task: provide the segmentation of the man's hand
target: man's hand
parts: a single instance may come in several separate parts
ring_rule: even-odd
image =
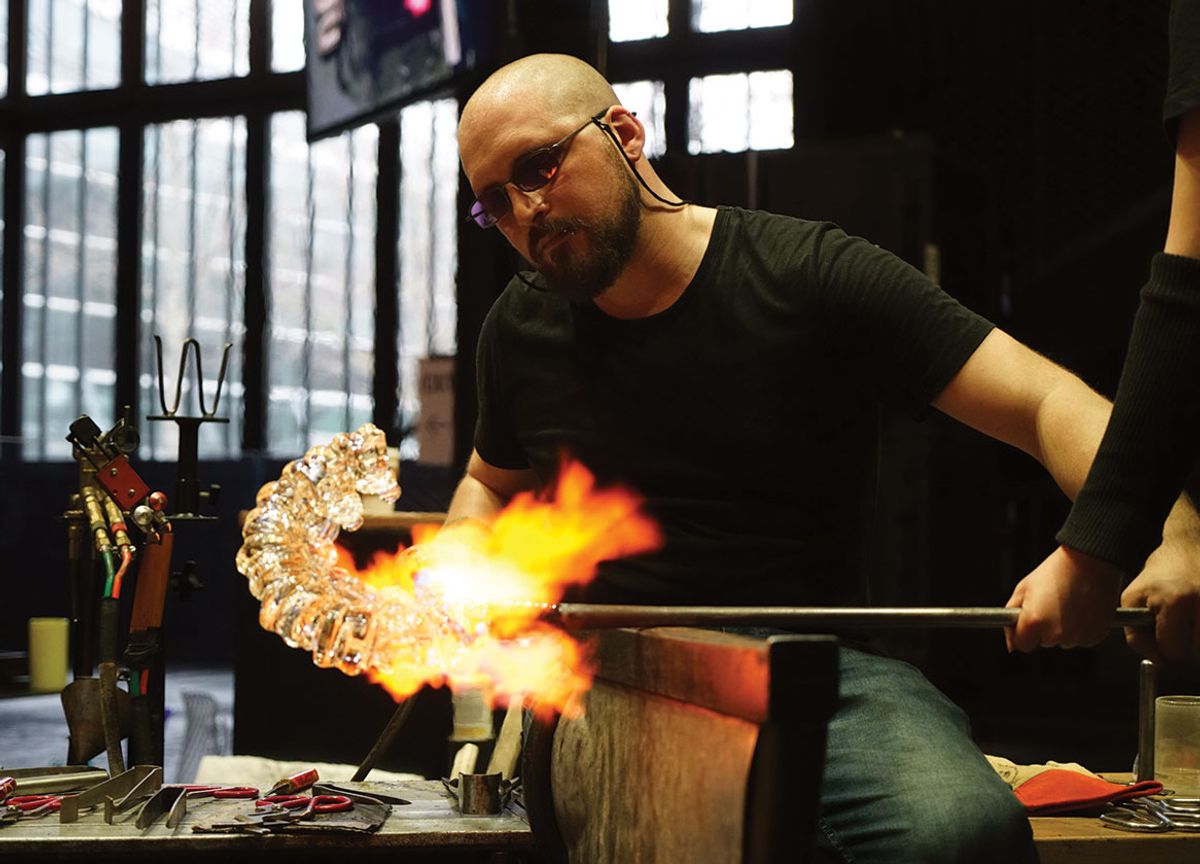
[[[1004,630],[1008,650],[1030,651],[1038,647],[1074,647],[1096,644],[1104,638],[1113,623],[1122,581],[1120,571],[1110,565],[1072,549],[1060,546],[1032,572],[1019,582],[1006,605],[1022,609],[1015,627]]]
[[[1155,618],[1155,628],[1125,628],[1126,641],[1138,652],[1154,660],[1167,660],[1200,662],[1200,544],[1168,539],[1150,557],[1141,573],[1127,587],[1120,597],[1122,606],[1151,608]]]

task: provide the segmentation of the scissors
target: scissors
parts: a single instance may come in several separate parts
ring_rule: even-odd
[[[38,818],[59,810],[64,796],[60,794],[36,794],[10,797],[3,802],[3,812],[0,812],[0,825],[5,825],[24,819]]]
[[[230,786],[191,784],[178,784],[173,787],[183,789],[189,799],[210,797],[216,799],[244,799],[257,798],[260,792],[256,787],[242,786]]]
[[[343,795],[316,795],[284,794],[264,797],[256,800],[256,812],[248,816],[235,817],[241,821],[254,822],[260,824],[284,824],[311,818],[314,814],[347,811],[353,808],[353,802],[350,797]]]

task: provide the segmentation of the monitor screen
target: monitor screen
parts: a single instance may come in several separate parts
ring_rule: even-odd
[[[304,0],[308,120],[308,137],[310,141],[360,125],[418,99],[430,97],[448,89],[457,72],[474,64],[476,51],[469,37],[471,18],[469,7],[487,6],[466,0]]]

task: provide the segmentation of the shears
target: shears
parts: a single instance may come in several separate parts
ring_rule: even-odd
[[[263,828],[282,827],[292,823],[310,818],[318,814],[352,810],[353,802],[350,797],[342,795],[319,795],[284,794],[269,796],[256,800],[256,811],[248,815],[239,815],[234,818],[245,825],[255,825]]]
[[[183,789],[189,799],[210,797],[216,799],[244,799],[257,798],[259,794],[259,789],[247,786],[230,786],[191,784],[178,784],[173,787]]]
[[[60,810],[63,797],[61,794],[34,794],[7,798],[0,807],[4,808],[0,814],[0,826],[10,824],[19,820],[38,818]]]

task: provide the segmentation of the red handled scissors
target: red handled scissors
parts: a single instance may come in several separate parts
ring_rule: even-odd
[[[23,819],[38,818],[59,810],[64,796],[59,794],[37,794],[10,797],[3,802],[3,813],[0,813],[0,825]]]
[[[352,809],[353,803],[352,799],[343,795],[319,795],[283,794],[269,796],[256,800],[256,807],[260,809],[273,810],[294,810],[302,807],[306,809],[301,814],[288,814],[298,818],[303,818],[314,813],[338,812]]]
[[[185,789],[188,799],[210,797],[217,799],[244,799],[257,798],[260,792],[256,787],[242,786],[229,786],[190,784],[179,784],[173,787]]]

